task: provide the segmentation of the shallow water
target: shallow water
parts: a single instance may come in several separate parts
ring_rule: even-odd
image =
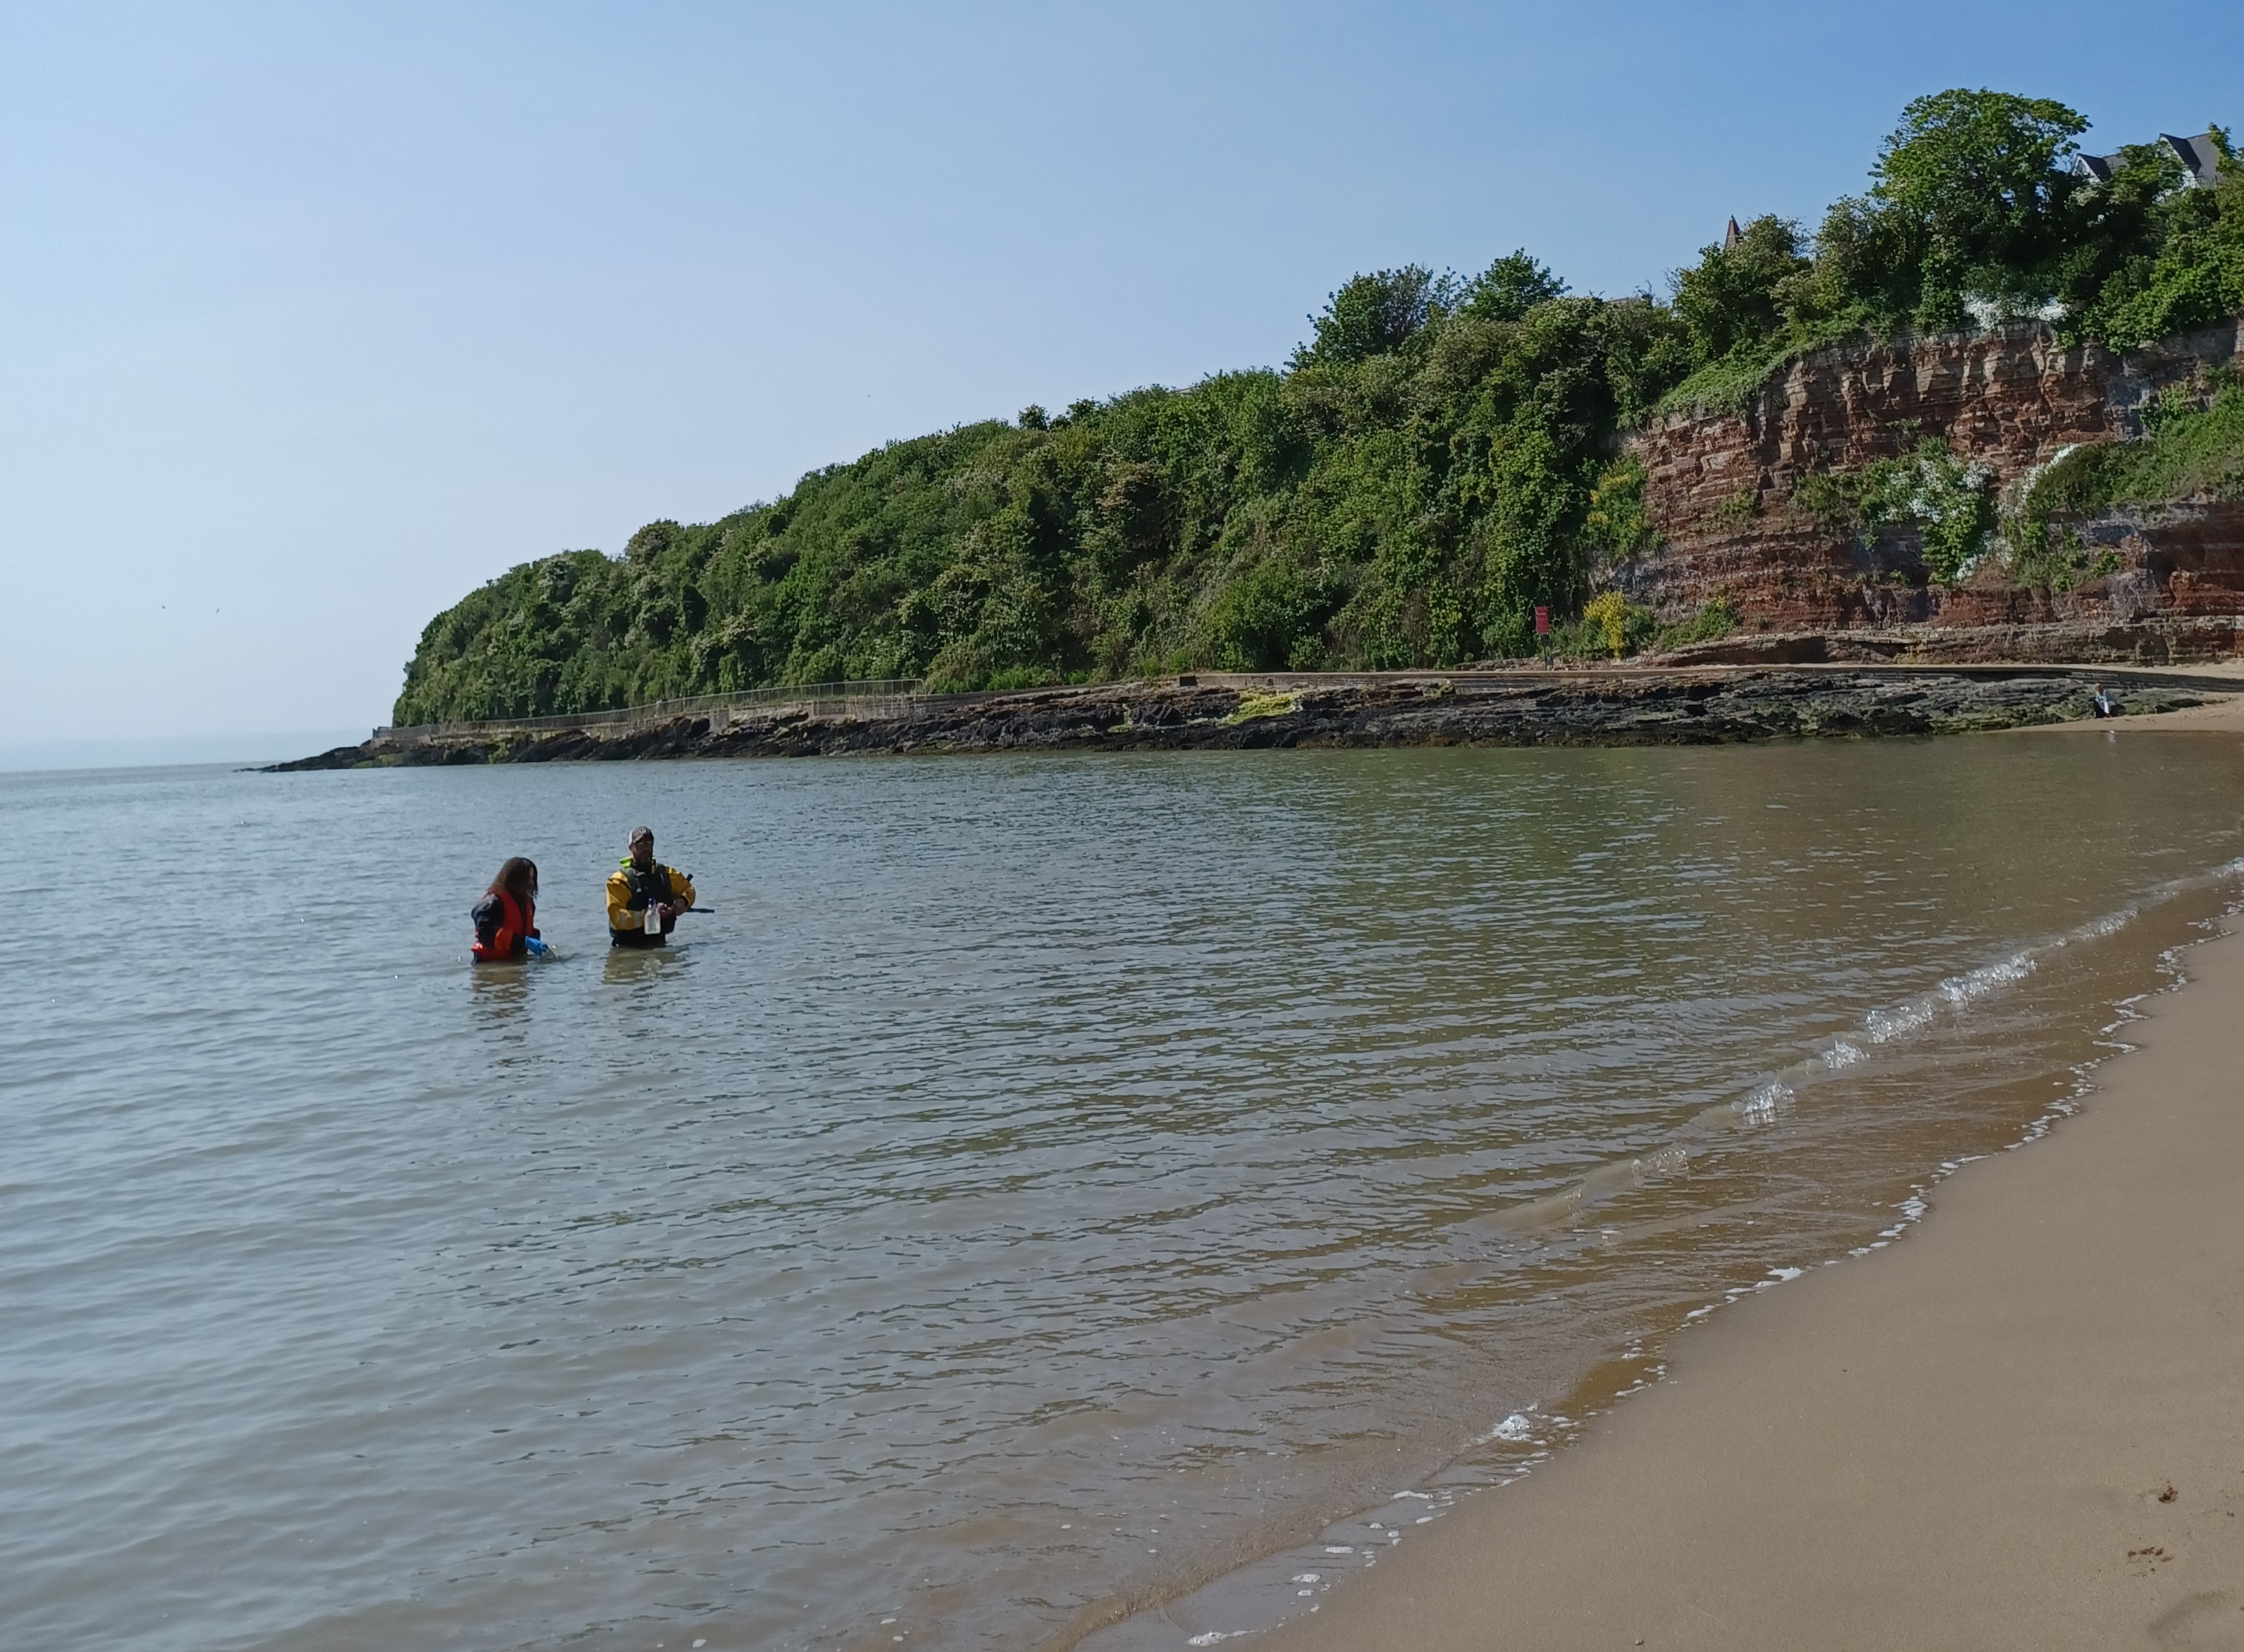
[[[2156,955],[2228,897],[2244,745],[2129,735],[1680,750],[1386,752],[586,766],[267,776],[203,770],[0,777],[12,924],[0,1052],[0,1622],[6,1644],[210,1648],[1043,1646],[1394,1501],[1506,1476],[1646,1371],[1686,1316],[1731,1291],[1873,1242],[1940,1163],[2011,1142],[2069,1092],[2118,1001],[2157,984]],[[598,885],[641,819],[713,908],[669,954],[607,954]],[[464,909],[506,853],[537,857],[555,963],[470,970]],[[1302,1597],[1283,1557],[1194,1609],[1252,1619]],[[1137,1619],[1103,1643],[1179,1645],[1169,1619]]]

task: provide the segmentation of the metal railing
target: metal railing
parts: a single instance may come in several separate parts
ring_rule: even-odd
[[[375,728],[372,737],[409,742],[444,738],[639,727],[688,717],[718,717],[736,712],[803,710],[808,715],[894,714],[925,697],[918,680],[866,680],[772,687],[666,700],[620,708],[528,717],[455,721],[434,724]]]

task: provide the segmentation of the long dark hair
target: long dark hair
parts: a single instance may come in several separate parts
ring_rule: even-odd
[[[511,895],[526,910],[534,904],[534,891],[537,873],[535,863],[524,856],[513,856],[504,862],[486,891],[491,894],[506,893]]]

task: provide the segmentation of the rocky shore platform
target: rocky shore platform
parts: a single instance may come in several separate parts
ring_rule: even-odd
[[[1991,730],[2085,718],[2097,687],[2109,687],[2131,715],[2173,710],[2244,694],[2244,680],[2100,667],[1835,664],[1369,674],[1200,674],[1138,681],[971,694],[918,696],[872,708],[777,706],[563,728],[494,725],[433,731],[382,730],[368,741],[273,767],[269,772],[472,763],[667,758],[1459,745],[1523,746],[1723,743],[1781,738],[1916,735]]]

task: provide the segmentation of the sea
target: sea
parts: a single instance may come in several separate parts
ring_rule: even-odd
[[[269,774],[211,767],[0,775],[7,926],[0,1070],[0,1644],[191,1652],[426,1649],[1160,1649],[1212,1645],[1307,1610],[1467,1497],[1497,1496],[1658,1375],[1734,1299],[1902,1242],[1955,1166],[2055,1128],[2239,890],[2244,741],[2131,730],[1700,748],[1444,749],[680,762]],[[640,823],[701,897],[666,951],[609,950],[602,887]],[[511,854],[537,861],[547,960],[472,965],[468,909]]]

